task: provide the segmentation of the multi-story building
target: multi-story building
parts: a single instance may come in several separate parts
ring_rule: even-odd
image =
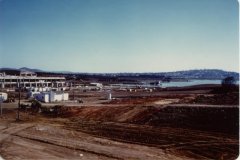
[[[66,85],[66,81],[65,77],[49,77],[37,76],[37,74],[33,72],[23,71],[25,72],[20,72],[20,74],[19,76],[13,75],[7,75],[4,73],[0,73],[0,88],[7,88],[30,87],[63,87]]]

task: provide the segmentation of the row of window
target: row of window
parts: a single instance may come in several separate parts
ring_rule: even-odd
[[[44,82],[42,83],[47,82],[52,82],[63,81],[61,80],[45,80],[31,79],[23,79],[25,80],[21,79],[22,80],[18,79],[0,79],[0,82]]]

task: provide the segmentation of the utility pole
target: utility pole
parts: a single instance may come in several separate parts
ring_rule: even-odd
[[[1,109],[0,113],[1,111],[1,117],[2,115],[2,103],[4,98],[1,92],[0,95],[0,111]],[[3,84],[4,82],[2,80],[2,86],[0,86],[1,87],[0,91],[2,91]]]
[[[75,92],[73,88],[73,100],[75,100]]]
[[[72,89],[73,91],[73,100],[75,100],[75,95],[74,86],[74,84]]]
[[[20,115],[19,114],[20,110],[20,106],[21,92],[21,88],[20,84],[21,86],[20,80],[19,78],[19,86],[18,91],[19,89],[19,95],[18,93],[19,97],[18,107],[17,114],[17,120],[20,120]]]
[[[2,106],[3,97],[1,92],[0,97],[0,111],[1,113],[0,113],[2,117]]]

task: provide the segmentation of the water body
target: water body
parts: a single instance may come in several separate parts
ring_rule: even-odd
[[[168,82],[164,83],[166,82],[161,83],[162,85],[160,86],[164,88],[169,87],[179,87],[192,86],[196,85],[211,84],[221,84],[221,81],[223,80],[188,80],[190,81],[178,82]]]
[[[148,88],[155,88],[159,87],[163,88],[172,87],[182,87],[198,85],[211,84],[221,84],[222,80],[191,80],[187,81],[182,81],[176,82],[172,81],[168,82],[161,82],[161,84],[159,85],[150,85],[150,84],[146,82],[142,82],[145,84],[113,84],[112,86],[118,87],[120,86],[122,88],[135,88],[139,87]],[[236,84],[239,84],[239,81],[237,81]]]

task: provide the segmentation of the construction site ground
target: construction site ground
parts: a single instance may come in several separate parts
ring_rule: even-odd
[[[208,89],[196,90],[187,90],[173,91],[136,92],[118,91],[112,91],[113,100],[107,100],[108,92],[100,91],[90,91],[85,93],[74,91],[74,98],[81,98],[84,103],[74,103],[70,102],[57,104],[64,105],[61,112],[57,114],[34,113],[29,110],[21,110],[20,115],[20,120],[16,121],[18,103],[3,103],[3,114],[0,119],[0,154],[2,158],[7,160],[24,159],[81,159],[88,160],[127,159],[131,160],[140,159],[144,160],[151,159],[212,159],[237,159],[239,152],[239,142],[238,138],[239,122],[239,109],[238,104],[209,104],[199,103],[194,100],[201,95],[212,97]],[[73,96],[70,91],[70,99]]]

